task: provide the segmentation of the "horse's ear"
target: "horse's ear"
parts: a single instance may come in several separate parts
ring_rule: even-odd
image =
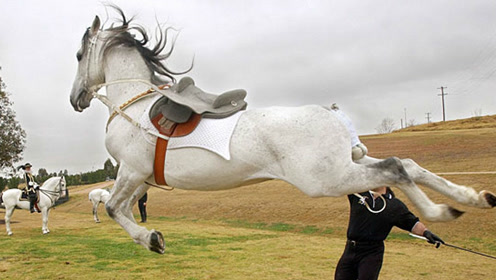
[[[99,31],[100,27],[100,20],[98,16],[95,16],[95,18],[92,24],[91,29],[91,35],[94,35]]]

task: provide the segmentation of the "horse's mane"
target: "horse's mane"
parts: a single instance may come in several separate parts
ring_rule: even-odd
[[[132,47],[136,48],[141,55],[152,72],[155,74],[154,77],[160,79],[158,76],[166,76],[173,82],[177,81],[173,75],[179,75],[184,74],[190,71],[193,65],[183,72],[176,72],[169,69],[164,63],[166,59],[170,57],[174,49],[175,39],[170,44],[170,48],[167,52],[162,53],[168,44],[168,32],[175,29],[168,27],[164,30],[160,24],[157,25],[156,41],[155,45],[149,48],[147,45],[150,41],[147,31],[140,25],[130,25],[134,18],[127,19],[123,11],[118,6],[112,5],[107,5],[111,8],[117,11],[121,15],[120,26],[112,26],[104,31],[109,31],[111,34],[105,43],[104,50],[104,55],[113,48],[119,46]],[[136,36],[130,33],[131,30],[137,32],[141,38],[141,40],[136,39]],[[88,30],[83,37],[83,42],[87,42]]]
[[[65,176],[53,176],[55,177],[51,177],[46,180],[43,183],[40,187],[41,188],[45,187],[50,183],[53,181],[60,180]]]

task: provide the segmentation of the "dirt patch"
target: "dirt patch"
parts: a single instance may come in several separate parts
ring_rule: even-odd
[[[104,189],[107,188],[111,188],[114,183],[114,181],[105,181],[107,182],[103,182],[89,185],[77,186],[71,188],[70,186],[69,189],[70,194],[87,194],[92,190],[100,188]]]
[[[344,245],[349,208],[346,197],[332,198],[310,198],[294,187],[282,181],[273,180],[258,184],[226,191],[206,192],[176,190],[169,192],[150,188],[148,204],[149,222],[144,226],[161,230],[168,241],[172,240],[172,247],[189,242],[183,252],[165,256],[175,260],[181,257],[185,260],[178,267],[178,279],[186,279],[182,274],[188,269],[192,270],[191,279],[207,279],[201,273],[209,269],[215,279],[226,279],[241,273],[238,268],[247,268],[247,273],[237,279],[251,279],[257,272],[260,279],[330,279]],[[469,171],[487,171],[496,170],[495,149],[496,128],[483,130],[401,133],[379,136],[375,135],[362,137],[372,156],[381,157],[393,156],[408,157],[434,172]],[[387,248],[381,278],[389,279],[492,279],[491,260],[445,247],[435,249],[424,242],[397,234],[401,230],[394,230],[386,244]],[[437,203],[448,203],[468,213],[451,223],[427,223],[428,227],[449,243],[492,255],[496,254],[496,213],[494,209],[477,209],[459,205],[430,190],[426,190],[427,195]],[[135,245],[122,229],[105,214],[105,210],[100,206],[101,225],[94,223],[87,195],[91,189],[109,187],[114,182],[105,182],[99,184],[69,188],[72,200],[53,209],[50,214],[49,225],[52,232],[48,237],[56,239],[71,230],[91,236],[103,228],[108,234],[102,244],[116,239]],[[319,235],[260,231],[252,229],[254,236],[238,244],[211,248],[212,254],[193,265],[188,263],[204,255],[209,246],[200,247],[199,238],[211,234],[211,240],[217,240],[227,231],[227,239],[233,239],[230,232],[239,231],[224,220],[252,223],[281,224],[312,226],[331,229],[331,234]],[[41,236],[41,215],[20,210],[15,212],[13,218],[18,222],[13,228],[15,238],[32,239],[34,231]],[[472,186],[477,190],[487,189],[496,193],[496,175],[450,175],[445,177],[459,184]],[[140,265],[147,275],[163,276],[163,258],[153,255],[150,260],[132,263],[133,257],[128,258],[134,273]],[[116,273],[111,270],[100,270],[93,268],[104,263],[103,258],[93,265],[71,275],[99,276],[103,273]],[[53,265],[52,269],[39,269],[38,262],[31,268],[42,271],[65,271],[72,268],[80,269],[80,265],[67,267],[65,258],[63,268]],[[261,233],[277,236],[266,241],[255,239]],[[4,263],[0,260],[0,272],[20,262]],[[414,212],[418,212],[398,190],[397,194]],[[75,247],[73,251],[78,252],[78,256],[87,255],[87,250],[80,254],[81,248]],[[147,268],[144,264],[160,260]],[[319,269],[322,274],[310,275]],[[65,254],[50,254],[56,258]],[[267,273],[278,274],[270,278]],[[227,269],[236,270],[231,275]],[[243,228],[241,235],[248,235]],[[89,260],[81,259],[81,265]],[[309,261],[322,260],[316,264]],[[239,261],[232,259],[240,255]],[[57,278],[52,274],[46,278]],[[185,238],[177,240],[178,235]],[[24,269],[28,264],[22,263]]]

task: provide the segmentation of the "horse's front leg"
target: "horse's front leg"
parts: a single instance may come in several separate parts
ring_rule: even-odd
[[[6,206],[5,218],[5,222],[7,235],[11,236],[13,234],[11,230],[10,223],[11,216],[12,216],[15,209],[15,205],[14,207],[8,207]]]
[[[113,219],[133,238],[134,242],[142,245],[148,249],[160,253],[164,253],[165,247],[165,243],[162,235],[160,232],[153,230],[149,231],[144,227],[137,225],[134,219],[130,219],[123,211],[123,205],[126,210],[125,202],[126,204],[138,187],[140,186],[149,175],[142,174],[128,167],[125,163],[121,163],[118,173],[117,179],[114,186],[112,195],[109,200],[105,205],[109,216]]]
[[[124,215],[129,219],[135,223],[136,223],[136,221],[132,212],[132,208],[143,195],[148,191],[150,187],[145,184],[141,184],[136,190],[129,199],[125,200],[122,204],[121,209]]]
[[[43,234],[47,234],[51,232],[50,231],[48,228],[48,221],[49,209],[48,207],[44,207],[41,209],[42,213],[42,232]]]
[[[436,191],[462,204],[482,208],[490,208],[496,206],[496,196],[490,192],[483,190],[478,193],[472,188],[455,184],[423,168],[411,159],[402,159],[401,162],[409,175],[415,183],[423,185]],[[362,164],[367,164],[382,161],[378,159],[367,156],[356,162]]]
[[[100,223],[100,221],[98,217],[98,207],[100,202],[98,201],[92,201],[94,200],[91,201],[93,205],[93,212],[94,220],[96,223]]]

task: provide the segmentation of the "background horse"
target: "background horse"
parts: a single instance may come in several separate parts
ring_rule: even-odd
[[[39,191],[39,201],[37,204],[42,214],[42,231],[44,235],[50,232],[48,228],[48,217],[50,208],[53,207],[61,195],[66,189],[66,184],[65,177],[52,177],[46,180],[40,188]],[[15,209],[18,208],[28,210],[30,209],[29,201],[20,200],[22,193],[22,191],[18,189],[10,189],[2,193],[3,204],[6,210],[5,217],[6,230],[8,235],[12,235],[13,234],[10,227],[10,220]]]
[[[99,204],[101,203],[105,204],[108,200],[110,198],[110,194],[107,190],[103,189],[93,189],[89,194],[89,199],[93,206],[93,213],[94,219],[96,223],[100,223],[100,221],[98,217],[98,212],[97,214]]]
[[[386,185],[395,186],[404,192],[427,220],[436,221],[449,221],[461,216],[461,212],[447,205],[434,203],[417,187],[416,182],[433,189],[461,203],[477,207],[488,208],[496,205],[496,196],[486,191],[478,193],[472,189],[452,183],[420,167],[414,161],[395,158],[383,160],[367,157],[357,162],[352,161],[349,131],[333,113],[321,106],[313,105],[294,108],[276,107],[248,110],[241,115],[232,135],[230,145],[230,160],[225,159],[210,151],[199,148],[185,148],[169,150],[165,162],[166,170],[165,178],[170,186],[181,189],[210,191],[228,189],[272,179],[284,180],[311,197],[338,196],[364,191]],[[78,67],[70,98],[73,108],[80,112],[89,106],[98,89],[106,83],[106,101],[111,113],[133,97],[167,80],[175,82],[174,73],[165,66],[163,59],[169,57],[173,49],[166,53],[162,53],[167,41],[167,31],[161,31],[157,46],[147,47],[149,35],[140,26],[132,26],[120,9],[115,7],[122,17],[122,25],[100,30],[100,21],[97,16],[82,38],[82,45],[77,53]],[[140,99],[124,110],[131,121],[119,115],[109,123],[105,141],[107,149],[120,166],[111,196],[105,207],[109,216],[122,226],[136,242],[155,252],[163,253],[165,245],[162,234],[154,230],[150,231],[137,224],[132,214],[132,206],[149,188],[144,182],[153,182],[154,147],[147,142],[140,127],[132,124],[141,117],[150,103],[150,97]],[[139,35],[130,34],[131,30]]]

